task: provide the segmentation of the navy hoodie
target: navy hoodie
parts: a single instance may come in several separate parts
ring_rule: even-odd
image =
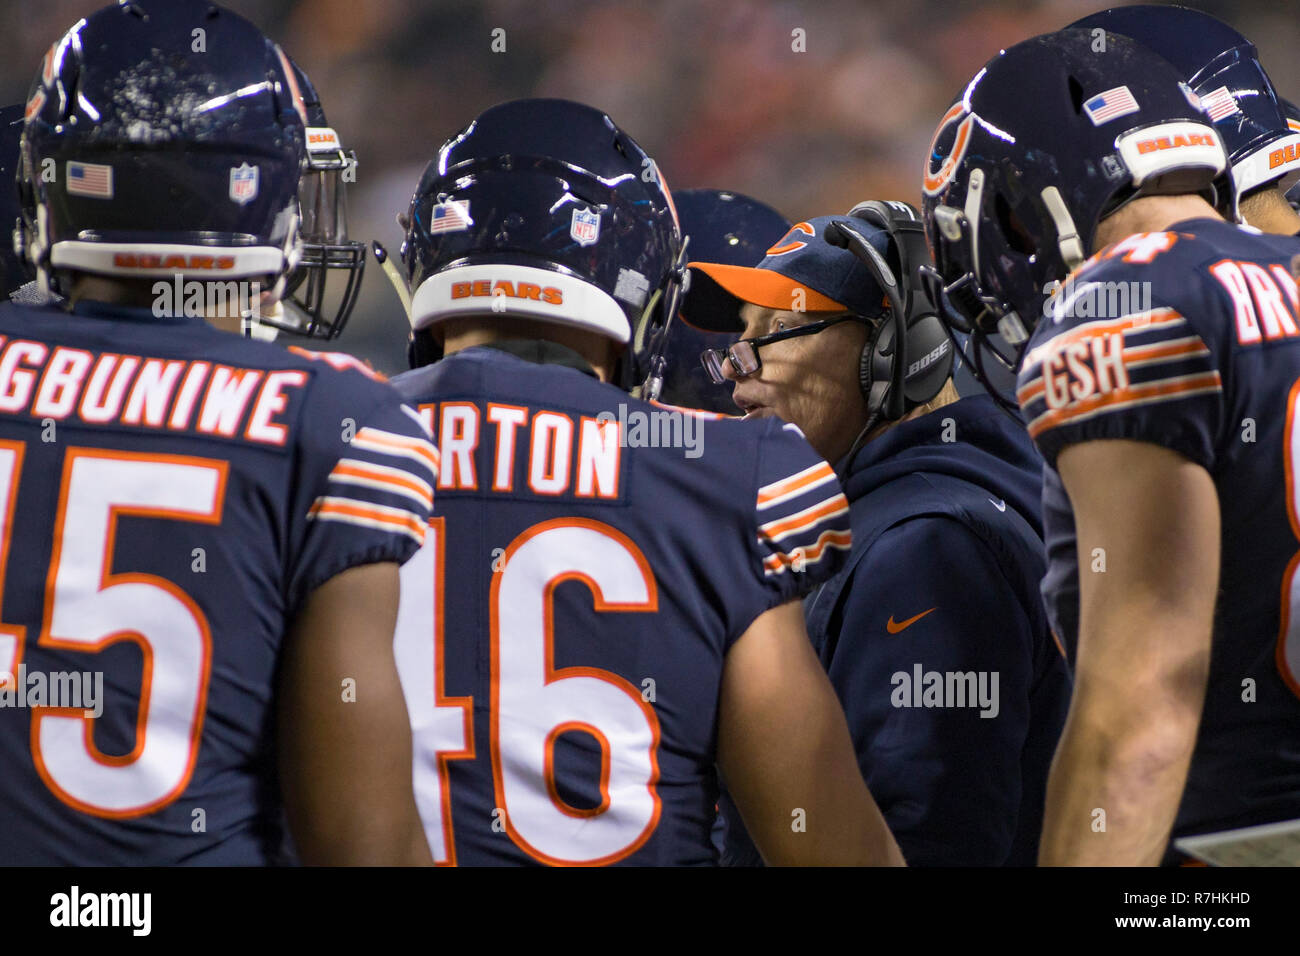
[[[1069,667],[1050,631],[1038,590],[1045,568],[1040,509],[1042,463],[1022,427],[984,395],[966,398],[893,428],[858,451],[844,484],[851,510],[853,548],[846,569],[811,594],[805,603],[809,634],[842,702],[863,775],[910,865],[1031,865],[1035,864],[1049,767],[1068,707],[1070,691]],[[727,806],[729,830],[723,862],[756,862],[744,835],[730,833],[733,810]]]

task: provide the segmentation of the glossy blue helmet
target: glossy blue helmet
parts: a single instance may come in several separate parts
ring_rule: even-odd
[[[924,220],[937,271],[926,270],[928,292],[953,331],[972,334],[976,349],[991,332],[1001,332],[1013,353],[1003,359],[1013,368],[1053,289],[1089,255],[1099,221],[1139,195],[1201,193],[1236,218],[1235,197],[1222,141],[1174,67],[1131,39],[1107,33],[1107,54],[1097,55],[1089,30],[1070,29],[1018,43],[987,62],[940,120],[923,169]]]
[[[1273,86],[1261,64],[1255,45],[1227,24],[1206,13],[1180,6],[1137,5],[1109,9],[1078,20],[1072,27],[1110,31],[1138,41],[1174,65],[1195,92],[1223,140],[1231,162],[1238,197],[1300,168],[1300,132],[1290,130]]]
[[[513,101],[490,108],[444,144],[424,172],[408,210],[402,256],[410,286],[414,365],[428,361],[437,351],[418,347],[432,326],[451,317],[469,314],[520,317],[583,328],[626,346],[642,325],[657,329],[675,309],[684,269],[684,250],[673,201],[653,160],[601,110],[557,98]],[[624,362],[623,385],[630,385],[630,362]]]
[[[129,0],[103,9],[74,25],[47,53],[29,95],[21,151],[22,249],[41,282],[60,290],[69,274],[86,273],[123,279],[174,276],[219,280],[257,279],[277,295],[300,257],[298,185],[305,157],[305,117],[291,69],[283,52],[246,19],[214,4],[197,0]]]
[[[676,190],[673,194],[683,233],[688,239],[687,253],[690,260],[752,267],[762,260],[767,249],[788,232],[792,224],[773,208],[746,195],[715,189]],[[634,381],[644,381],[658,357],[663,359],[661,400],[666,403],[732,415],[738,411],[731,399],[734,382],[715,386],[697,358],[705,349],[728,347],[739,335],[702,331],[684,322],[679,314],[668,328],[639,336],[633,344]],[[692,295],[688,287],[683,298],[683,312]]]
[[[17,253],[13,239],[20,213],[17,188],[16,173],[20,139],[23,126],[23,104],[0,108],[0,284],[0,302],[28,281],[21,258]]]

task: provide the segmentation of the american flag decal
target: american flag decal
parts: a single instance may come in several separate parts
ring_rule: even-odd
[[[1216,122],[1240,111],[1235,99],[1224,85],[1201,97],[1202,108],[1206,111],[1212,122]]]
[[[1127,86],[1120,86],[1094,96],[1083,104],[1083,108],[1094,126],[1099,126],[1113,119],[1138,111],[1139,107]]]
[[[435,204],[432,209],[429,228],[430,233],[461,231],[468,229],[472,222],[469,213],[469,201],[448,200],[442,203]]]
[[[105,199],[113,199],[113,168],[108,165],[84,163],[69,161],[67,165],[67,190],[69,194]]]

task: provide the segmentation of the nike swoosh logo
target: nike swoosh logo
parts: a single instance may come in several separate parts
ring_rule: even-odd
[[[1004,500],[995,500],[990,498],[989,501],[1001,512],[1005,512],[1006,508],[1006,504]]]
[[[895,622],[891,614],[887,622],[887,631],[891,634],[896,634],[902,631],[937,608],[937,606],[929,609],[901,622]]]

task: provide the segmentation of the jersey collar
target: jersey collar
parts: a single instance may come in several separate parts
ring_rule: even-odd
[[[69,307],[65,306],[70,314],[87,317],[172,325],[207,326],[206,320],[200,316],[176,315],[156,315],[151,308],[138,306],[127,306],[83,299]]]
[[[535,364],[556,365],[574,369],[594,378],[599,378],[592,366],[576,351],[566,346],[546,340],[536,339],[502,339],[480,346],[502,351]]]

